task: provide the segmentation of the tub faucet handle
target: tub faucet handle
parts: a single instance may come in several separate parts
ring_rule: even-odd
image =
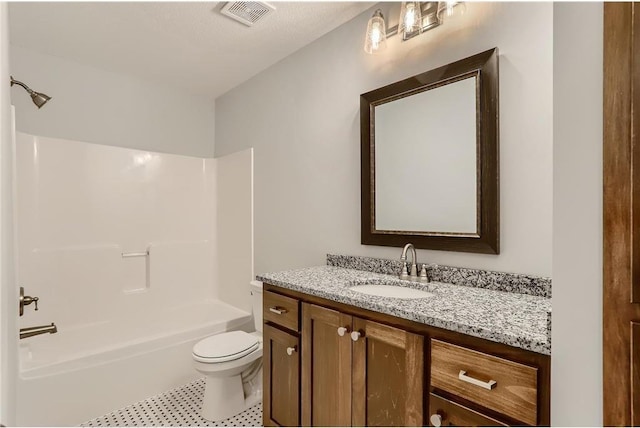
[[[22,316],[24,315],[24,307],[29,305],[32,303],[36,304],[35,305],[35,309],[37,312],[38,308],[38,305],[39,297],[35,296],[34,297],[30,296],[25,296],[24,293],[24,287],[20,287],[19,300],[19,315]]]
[[[25,306],[30,304],[33,303],[35,304],[35,308],[34,308],[37,312],[38,308],[38,305],[39,297],[24,296],[24,304]]]

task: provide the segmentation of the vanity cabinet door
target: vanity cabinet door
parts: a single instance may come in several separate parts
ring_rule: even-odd
[[[424,422],[423,407],[423,397],[425,380],[424,373],[424,337],[397,328],[367,320],[355,318],[351,337],[353,344],[353,378],[352,425],[357,426],[422,426]]]
[[[302,426],[351,426],[351,361],[352,355],[350,334],[352,317],[337,311],[310,304],[303,303],[302,315]]]
[[[264,426],[300,426],[300,350],[298,337],[285,332],[272,326],[265,324],[263,333],[264,337],[264,370],[265,382],[263,406],[264,410]]]

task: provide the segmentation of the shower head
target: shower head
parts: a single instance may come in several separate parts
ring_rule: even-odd
[[[16,84],[24,88],[30,95],[34,104],[39,108],[40,108],[49,101],[51,97],[43,93],[36,92],[31,89],[25,84],[21,82],[16,80],[11,76],[11,86]]]
[[[45,94],[33,91],[30,93],[32,100],[37,107],[40,108],[51,99],[51,97]]]

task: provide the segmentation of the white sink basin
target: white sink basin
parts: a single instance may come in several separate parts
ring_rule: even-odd
[[[366,284],[362,285],[357,285],[349,287],[350,290],[365,294],[376,296],[393,298],[406,299],[428,298],[434,296],[434,294],[426,291],[402,286],[386,284]]]

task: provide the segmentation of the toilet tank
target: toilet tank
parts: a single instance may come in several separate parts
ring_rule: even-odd
[[[250,284],[252,307],[252,313],[254,318],[254,322],[256,331],[261,332],[263,331],[263,305],[262,300],[263,290],[263,286],[262,282],[258,281],[251,281]]]

